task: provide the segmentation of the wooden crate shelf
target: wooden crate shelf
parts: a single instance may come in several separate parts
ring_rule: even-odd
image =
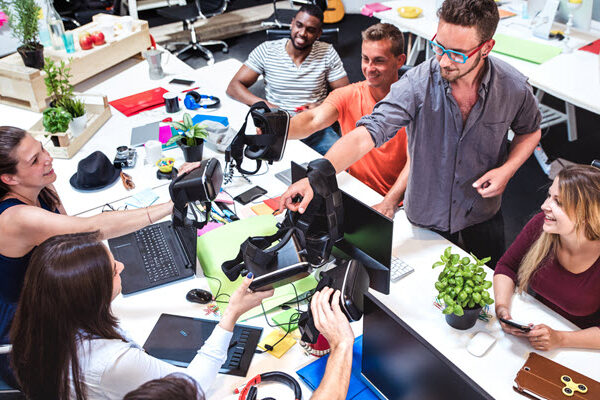
[[[85,107],[88,118],[85,129],[81,134],[73,138],[69,129],[63,133],[50,134],[44,130],[42,118],[28,130],[35,137],[40,138],[45,148],[54,158],[69,159],[78,152],[81,148],[101,127],[111,116],[111,110],[106,96],[90,95],[85,95],[79,94],[76,96],[90,98],[95,97],[100,102],[86,102]]]
[[[72,77],[70,83],[74,85],[83,81],[133,56],[138,55],[150,46],[149,28],[147,21],[137,20],[133,22],[133,31],[126,34],[122,32],[112,41],[100,46],[96,46],[90,50],[78,50],[74,53],[67,54],[65,50],[57,51],[49,47],[44,48],[44,56],[49,57],[56,61],[64,60],[70,63]],[[24,66],[21,57],[15,53],[0,59],[0,103],[31,109],[33,111],[40,112],[47,107],[46,101],[47,97],[44,81],[45,72]],[[92,32],[98,29],[99,22],[103,19],[111,19],[113,23],[118,24],[121,17],[102,14],[93,17],[93,22],[73,30],[74,39],[77,43],[79,32],[86,30]]]

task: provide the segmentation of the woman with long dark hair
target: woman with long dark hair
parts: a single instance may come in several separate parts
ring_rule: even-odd
[[[148,381],[161,378],[175,372],[184,372],[194,379],[204,391],[209,387],[226,358],[234,326],[240,315],[259,304],[265,298],[272,295],[273,291],[255,293],[248,290],[252,276],[245,278],[239,288],[231,295],[228,307],[216,328],[187,368],[182,369],[150,356],[123,331],[111,311],[111,302],[121,291],[120,274],[124,267],[98,239],[97,233],[78,233],[53,237],[40,244],[33,252],[10,335],[13,343],[12,358],[13,369],[22,390],[29,399],[85,400],[98,399],[121,399],[128,393]]]
[[[172,213],[172,201],[141,209],[104,213],[88,218],[67,216],[59,198],[52,184],[57,179],[51,164],[53,159],[40,143],[24,130],[14,127],[0,126],[0,235],[1,239],[0,244],[0,344],[8,343],[8,334],[27,267],[33,249],[43,241],[55,235],[99,230],[102,239],[120,236],[137,230]],[[14,385],[5,354],[0,356],[0,376],[10,384]]]
[[[542,302],[582,329],[574,331],[558,331],[544,324],[534,325],[528,333],[501,322],[503,330],[513,335],[526,337],[536,350],[548,350],[566,347],[600,349],[600,169],[591,166],[575,165],[566,167],[558,174],[548,192],[548,197],[541,207],[542,212],[532,218],[497,264],[494,277],[494,290],[497,316],[511,320],[510,304],[515,287],[519,293],[526,291],[531,293]]]

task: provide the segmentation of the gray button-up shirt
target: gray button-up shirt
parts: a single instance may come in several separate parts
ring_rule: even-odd
[[[539,129],[541,118],[536,99],[526,77],[505,62],[491,57],[487,58],[484,75],[478,92],[479,96],[464,125],[459,107],[451,92],[450,83],[441,77],[439,64],[435,56],[407,72],[399,81],[393,84],[389,94],[375,106],[372,114],[363,117],[357,122],[357,126],[366,126],[377,148],[395,135],[399,128],[407,126],[408,144],[411,164],[404,204],[408,219],[416,225],[454,233],[472,225],[486,221],[497,213],[501,204],[501,196],[483,199],[471,185],[485,173],[500,166],[506,161],[508,153],[507,133],[510,127],[516,135],[533,133]]]

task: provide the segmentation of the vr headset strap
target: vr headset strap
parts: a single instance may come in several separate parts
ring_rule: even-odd
[[[335,169],[329,160],[322,158],[313,161],[308,164],[307,174],[310,184],[314,191],[324,199],[326,208],[326,213],[328,228],[331,240],[329,241],[327,251],[330,252],[333,245],[336,241],[342,237],[343,211],[343,207],[342,196],[337,184],[336,173]]]
[[[240,173],[247,175],[253,175],[258,172],[262,164],[262,160],[258,159],[256,161],[256,168],[253,172],[243,169],[242,166],[244,155],[244,147],[247,145],[266,146],[274,143],[275,138],[272,134],[254,135],[246,135],[246,130],[248,119],[252,112],[258,110],[262,110],[265,112],[270,112],[270,110],[266,103],[261,101],[256,103],[251,106],[245,118],[245,121],[233,140],[226,150],[225,159],[228,164],[232,159],[235,160],[236,167]]]
[[[206,209],[205,218],[202,222],[198,221],[198,215],[195,210],[195,205],[190,206],[195,219],[193,220],[187,217],[188,206],[189,200],[183,191],[174,192],[174,184],[185,176],[185,174],[183,174],[174,179],[169,186],[170,195],[173,202],[172,220],[173,226],[190,227],[194,227],[199,229],[203,228],[210,219],[211,207],[210,202],[206,203],[202,203]]]

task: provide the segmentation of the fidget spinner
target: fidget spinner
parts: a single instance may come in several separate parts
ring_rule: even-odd
[[[563,375],[562,377],[561,375],[561,380],[565,385],[562,390],[563,394],[570,397],[573,396],[575,391],[582,393],[586,393],[588,389],[587,388],[584,384],[580,384],[573,382],[571,378],[567,375]]]

